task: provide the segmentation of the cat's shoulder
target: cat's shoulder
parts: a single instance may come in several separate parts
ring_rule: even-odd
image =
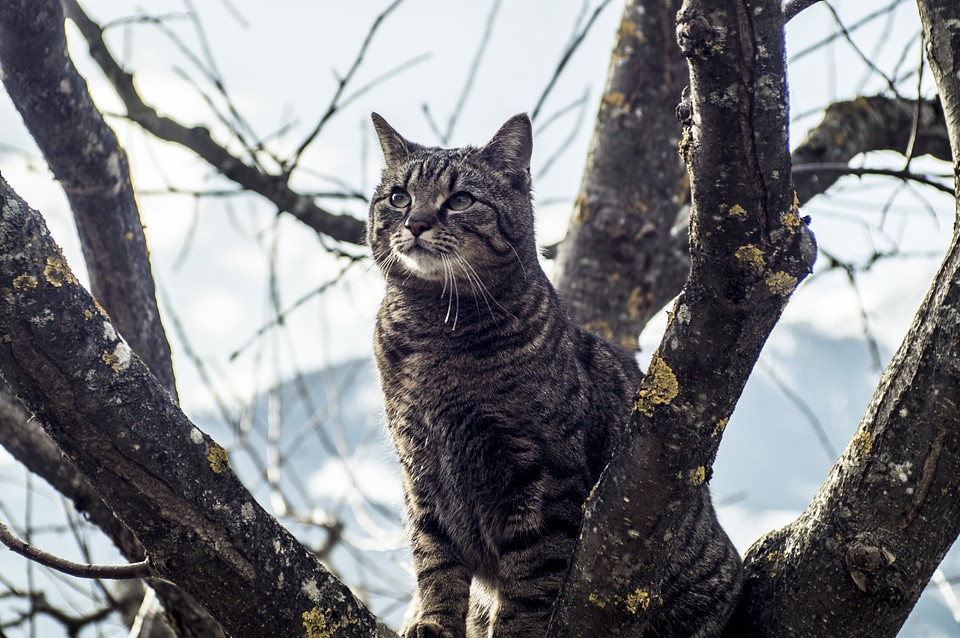
[[[641,373],[634,353],[579,325],[574,325],[574,332],[579,357],[586,367],[598,374],[613,372],[621,372],[628,377],[638,379]]]

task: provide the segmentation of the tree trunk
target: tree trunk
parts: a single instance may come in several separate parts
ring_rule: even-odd
[[[0,7],[0,65],[3,71],[3,84],[58,181],[62,184],[74,215],[90,279],[91,293],[104,307],[129,345],[139,354],[168,391],[176,394],[170,350],[157,307],[154,281],[126,157],[113,131],[108,127],[66,51],[63,10],[59,0],[9,0]]]
[[[0,10],[0,64],[5,88],[70,201],[94,295],[130,346],[135,350],[168,392],[177,396],[171,354],[157,305],[153,276],[125,153],[97,108],[66,50],[63,10],[58,0],[39,0],[27,2],[7,2]],[[19,460],[57,488],[109,536],[130,561],[143,559],[143,549],[135,537],[119,523],[88,483],[62,456],[36,422],[27,423],[20,411],[9,405],[1,417],[0,442]],[[220,636],[218,624],[194,601],[169,583],[153,583],[171,624],[181,636]],[[2,390],[6,403],[12,399],[8,389]]]
[[[680,0],[627,0],[618,33],[579,196],[566,238],[558,247],[555,280],[575,322],[635,350],[638,336],[651,314],[664,306],[678,291],[689,271],[685,240],[677,241],[671,234],[681,210],[688,202],[688,185],[684,165],[677,152],[682,130],[673,111],[689,78],[686,64],[675,44],[674,27]]]
[[[657,608],[663,565],[670,559],[668,538],[709,472],[725,425],[763,345],[798,282],[809,272],[816,254],[813,239],[796,210],[787,149],[787,96],[783,50],[782,11],[778,0],[711,2],[687,0],[678,15],[677,37],[690,66],[691,92],[682,147],[691,179],[691,275],[672,312],[668,327],[639,391],[626,436],[588,503],[573,566],[555,615],[550,636],[594,636],[600,626],[606,636],[639,636],[647,613]],[[649,606],[630,605],[629,591],[649,602]]]

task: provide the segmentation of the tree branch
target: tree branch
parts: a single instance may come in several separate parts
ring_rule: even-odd
[[[794,523],[759,540],[747,554],[744,596],[730,628],[730,636],[831,635],[895,636],[942,558],[960,532],[960,514],[955,497],[960,487],[960,372],[960,318],[956,311],[960,300],[960,227],[955,227],[952,243],[908,334],[884,374],[858,430],[806,511]],[[955,60],[960,8],[953,0],[920,0],[919,4],[929,60],[936,79],[953,154],[954,174],[960,174],[960,87]]]
[[[793,166],[793,177],[798,178],[809,177],[811,173],[821,177],[829,177],[847,175],[859,176],[874,175],[894,177],[904,181],[912,181],[932,187],[941,192],[953,195],[955,190],[941,181],[931,177],[901,169],[892,169],[853,167],[843,164],[803,164]]]
[[[142,542],[155,572],[195,596],[233,636],[299,636],[349,625],[352,636],[392,636],[320,562],[258,505],[229,468],[225,451],[190,423],[136,355],[118,337],[111,323],[73,276],[41,219],[0,179],[0,335],[0,373],[81,472],[97,486],[104,500]]]
[[[88,43],[91,55],[113,86],[127,110],[127,117],[160,139],[176,143],[194,152],[224,176],[244,189],[258,193],[276,205],[279,210],[290,214],[319,233],[337,240],[360,245],[364,244],[364,221],[351,216],[334,214],[320,207],[308,196],[297,193],[288,186],[286,174],[269,174],[247,164],[214,141],[209,130],[202,126],[188,127],[158,114],[156,110],[144,102],[137,91],[131,74],[124,71],[112,56],[103,38],[102,29],[85,14],[75,0],[63,0],[68,16],[76,25]]]
[[[136,350],[170,393],[176,394],[170,350],[157,307],[153,276],[125,154],[88,93],[86,85],[67,54],[60,0],[11,0],[0,7],[0,64],[3,70],[3,84],[69,200],[79,234],[93,294],[110,315],[130,346]]]
[[[129,579],[144,578],[155,576],[147,560],[134,563],[119,565],[87,564],[77,563],[52,554],[23,541],[14,535],[4,524],[0,523],[0,542],[12,551],[28,559],[65,574],[81,578],[106,579]]]
[[[690,110],[682,146],[691,180],[691,272],[641,388],[625,437],[587,505],[579,545],[552,627],[571,627],[570,636],[591,636],[602,626],[606,635],[640,635],[646,616],[659,605],[663,568],[674,549],[665,539],[673,538],[682,512],[687,512],[710,470],[723,429],[763,345],[798,282],[809,273],[816,254],[812,236],[796,212],[787,148],[787,101],[782,32],[783,19],[778,0],[710,2],[687,0],[677,17],[677,35],[691,71]],[[624,591],[650,604],[628,606]]]
[[[929,154],[939,159],[949,160],[951,156],[943,110],[938,99],[918,101],[877,95],[870,97],[859,97],[854,100],[834,103],[827,107],[822,122],[812,129],[791,154],[795,168],[810,164],[824,164],[845,165],[856,155],[873,151],[890,150],[904,154],[911,145],[911,133],[916,130],[912,156]],[[804,204],[815,196],[825,192],[841,175],[836,172],[808,172],[795,169],[794,182],[800,204]]]

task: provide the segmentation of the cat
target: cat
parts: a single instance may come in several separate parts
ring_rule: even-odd
[[[513,116],[484,147],[430,148],[406,140],[377,114],[371,116],[386,160],[381,180],[372,198],[367,233],[373,256],[386,278],[386,292],[377,319],[374,341],[388,431],[399,457],[420,608],[403,634],[406,638],[543,637],[574,551],[585,500],[609,459],[630,416],[633,396],[643,377],[632,354],[573,323],[539,263],[534,233],[530,170],[533,131],[527,115]],[[741,581],[741,559],[717,521],[706,486],[680,529],[685,545],[676,550],[662,588],[664,604],[643,635],[649,637],[717,636],[733,609]]]

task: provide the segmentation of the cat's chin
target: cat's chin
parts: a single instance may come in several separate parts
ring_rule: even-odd
[[[403,266],[407,272],[421,279],[429,281],[443,281],[445,276],[444,264],[442,260],[428,254],[424,251],[420,250],[415,252],[407,253],[398,253],[399,261]]]

